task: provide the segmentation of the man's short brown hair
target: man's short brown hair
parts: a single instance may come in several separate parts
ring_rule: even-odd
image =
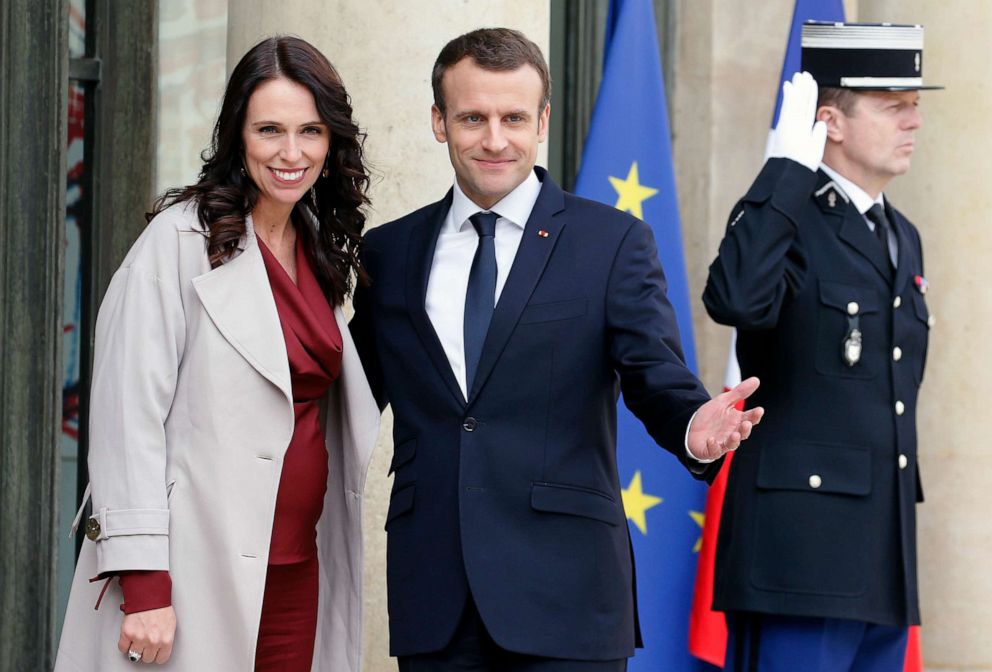
[[[497,71],[512,71],[527,65],[534,67],[541,79],[543,87],[543,96],[539,112],[551,101],[551,83],[548,65],[539,47],[521,32],[505,28],[485,28],[466,33],[450,41],[441,51],[434,65],[432,73],[432,84],[435,106],[445,115],[445,105],[442,88],[442,81],[445,71],[467,57],[473,59],[478,66],[486,70]]]
[[[844,115],[851,116],[859,95],[858,92],[848,88],[828,87],[820,87],[818,92],[817,109],[824,106],[830,106],[838,108]]]

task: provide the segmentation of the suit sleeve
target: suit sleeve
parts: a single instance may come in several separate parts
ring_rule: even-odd
[[[389,402],[385,390],[382,369],[376,343],[376,333],[372,300],[372,287],[357,286],[354,295],[354,316],[348,325],[371,390],[381,412]],[[369,277],[373,286],[375,282],[375,262],[377,257],[372,248],[367,233],[361,255],[361,262]]]
[[[169,514],[166,477],[167,454],[165,424],[173,402],[185,338],[185,314],[176,284],[162,279],[149,270],[128,266],[119,269],[111,282],[97,319],[92,384],[88,465],[92,486],[93,521],[100,526],[95,538],[99,574],[130,570],[169,570]]]
[[[693,413],[710,398],[702,384],[685,364],[675,313],[666,295],[666,284],[651,230],[644,222],[634,220],[619,248],[610,273],[606,309],[610,357],[619,377],[625,405],[642,423],[655,441],[678,458],[695,476],[709,479],[715,476],[723,460],[704,465],[691,459],[685,451],[685,432]]]
[[[785,159],[772,159],[767,162],[745,197],[734,207],[717,257],[710,267],[702,302],[715,322],[743,329],[771,329],[777,324],[779,313],[786,298],[798,292],[805,280],[807,262],[802,247],[799,223],[816,183],[816,174],[796,162]]]

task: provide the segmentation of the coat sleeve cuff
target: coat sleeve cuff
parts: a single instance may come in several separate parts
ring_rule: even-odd
[[[101,508],[87,520],[86,535],[88,539],[95,542],[97,554],[97,568],[100,575],[125,570],[169,570],[169,509],[122,509],[116,510]]]
[[[170,513],[169,509],[108,509],[104,507],[95,512],[87,521],[86,530],[87,537],[93,541],[100,541],[115,537],[122,537],[140,535],[168,535]]]

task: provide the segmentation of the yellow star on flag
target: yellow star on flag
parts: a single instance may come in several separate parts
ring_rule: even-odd
[[[632,163],[626,180],[611,176],[608,178],[618,195],[618,199],[614,207],[619,210],[629,212],[639,219],[643,219],[642,202],[658,193],[659,190],[639,184],[638,166],[636,161]]]
[[[702,529],[705,523],[705,513],[694,511],[689,511],[689,515],[696,524]],[[701,550],[702,542],[702,535],[697,540],[693,548],[693,552],[697,553]]]
[[[643,492],[641,472],[637,470],[634,475],[628,487],[622,490],[622,500],[627,518],[633,522],[643,534],[647,535],[646,511],[651,508],[663,502],[662,498],[647,494]]]

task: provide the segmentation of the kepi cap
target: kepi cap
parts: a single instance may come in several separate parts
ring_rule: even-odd
[[[848,23],[807,21],[802,28],[802,69],[809,72],[820,86],[864,90],[902,91],[907,90],[942,89],[942,86],[924,85],[922,76],[924,29],[922,25],[903,25],[884,23]]]

